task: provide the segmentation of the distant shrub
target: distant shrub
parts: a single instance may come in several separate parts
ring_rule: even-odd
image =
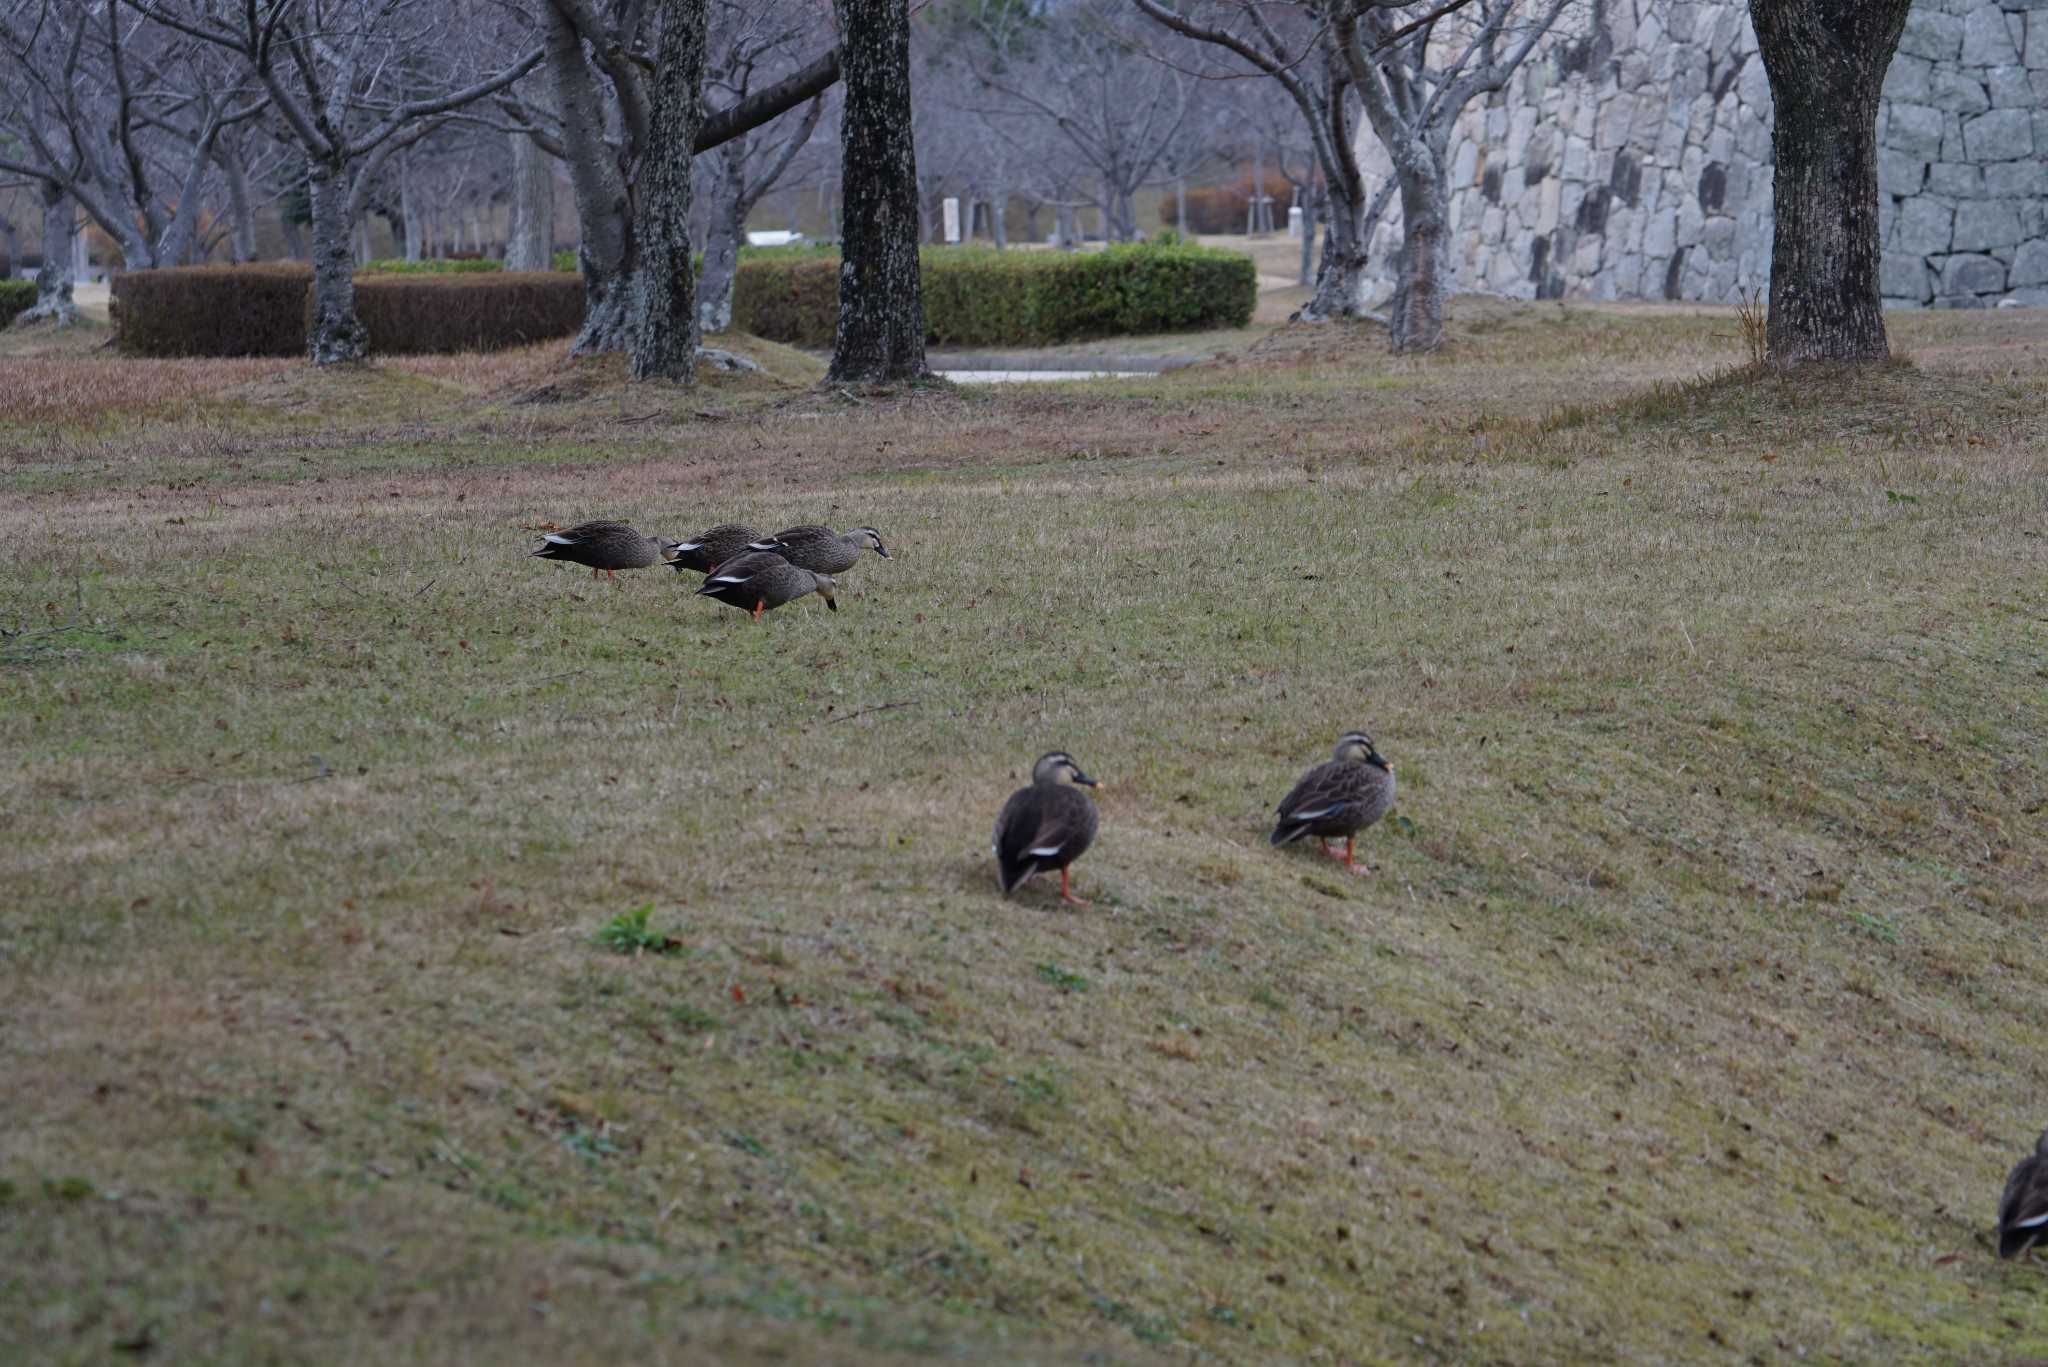
[[[554,251],[551,257],[553,270],[560,272],[576,272],[580,270],[577,251],[572,249]]]
[[[0,328],[4,328],[13,322],[18,315],[34,305],[37,295],[36,287],[33,281],[8,279],[0,281]]]
[[[128,272],[115,278],[113,290],[117,335],[123,351],[154,356],[277,356],[303,353],[311,308],[311,269],[301,263]],[[584,301],[582,281],[574,274],[475,272],[367,275],[356,279],[356,309],[368,331],[371,354],[408,354],[497,349],[569,335],[581,324]]]
[[[119,345],[124,351],[148,356],[276,356],[300,354],[305,351],[311,277],[310,267],[296,263],[265,263],[234,266],[210,266],[125,272],[114,277],[111,289],[113,319]]]
[[[1256,271],[1251,259],[1241,254],[1176,244],[1144,244],[1076,254],[967,248],[930,249],[922,254],[922,281],[928,340],[939,346],[1040,345],[1092,337],[1245,325],[1256,303]],[[807,346],[830,346],[836,328],[839,263],[836,258],[743,260],[735,287],[735,326],[767,338]]]
[[[502,269],[502,262],[495,259],[471,257],[450,257],[410,261],[400,258],[374,259],[357,268],[357,276],[373,274],[429,274],[494,272]],[[574,269],[572,253],[572,263],[569,269]]]
[[[1254,178],[1247,172],[1223,186],[1191,188],[1186,192],[1187,231],[1192,233],[1228,234],[1245,232]],[[1275,222],[1284,225],[1286,206],[1294,189],[1280,173],[1269,171],[1264,176],[1264,193],[1274,198]],[[1158,203],[1161,223],[1177,226],[1178,200],[1174,193],[1166,193]]]

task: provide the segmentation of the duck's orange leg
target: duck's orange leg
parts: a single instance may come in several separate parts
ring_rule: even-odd
[[[1092,905],[1090,901],[1076,897],[1071,892],[1069,884],[1069,871],[1068,867],[1061,867],[1061,897],[1064,902],[1074,905],[1084,907]]]
[[[758,621],[765,609],[765,600],[757,600],[757,603],[752,613],[753,620]]]

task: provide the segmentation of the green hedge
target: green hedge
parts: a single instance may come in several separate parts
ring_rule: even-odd
[[[114,316],[121,349],[137,354],[225,356],[294,355],[304,353],[311,310],[311,270],[302,264],[267,264],[127,272],[114,278]],[[581,278],[573,274],[496,272],[369,275],[355,281],[357,312],[368,331],[371,355],[496,349],[566,336],[581,325],[584,302]]]
[[[929,249],[920,254],[928,342],[938,346],[1042,345],[1094,337],[1242,326],[1250,321],[1257,295],[1256,269],[1249,256],[1180,244],[1142,244],[1085,253],[954,248]],[[793,256],[742,261],[735,286],[735,326],[769,339],[815,347],[831,346],[837,324],[838,259]]]
[[[450,258],[410,261],[400,258],[373,259],[356,269],[357,276],[371,274],[458,274],[495,272],[502,270],[502,261],[490,258]],[[572,261],[569,270],[576,269]]]
[[[17,316],[34,305],[37,295],[36,285],[33,281],[14,279],[0,280],[0,328],[4,328],[13,322]]]

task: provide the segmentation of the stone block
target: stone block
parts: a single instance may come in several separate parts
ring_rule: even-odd
[[[1982,83],[1971,76],[1951,68],[1936,68],[1932,75],[1930,103],[1941,109],[1962,114],[1975,114],[1991,108],[1991,101]]]
[[[1945,296],[1999,294],[2007,288],[2006,271],[2003,265],[1990,256],[1977,254],[1960,254],[1949,257],[1940,264],[1941,294]]]
[[[1979,163],[2006,161],[2032,156],[2034,152],[2033,116],[2026,110],[2004,109],[1991,111],[1966,120],[1963,126],[1963,141],[1967,159]]]
[[[1681,204],[1677,219],[1676,241],[1680,247],[1691,247],[1700,243],[1705,226],[1705,217],[1696,200],[1688,198]]]
[[[1768,161],[1772,154],[1770,112],[1768,108],[1760,112],[1745,106],[1737,119],[1737,154],[1754,162]]]
[[[2033,287],[2014,291],[2001,298],[1998,302],[1998,307],[2026,307],[2033,308],[2048,307],[2048,288]]]
[[[1583,182],[1592,176],[1591,144],[1588,139],[1573,135],[1566,138],[1561,166],[1561,174],[1566,181]]]
[[[2021,66],[2011,65],[1991,68],[1986,74],[1992,105],[2003,108],[2031,108],[2038,102],[2030,72]]]
[[[1925,59],[1900,54],[1896,56],[1888,71],[1883,87],[1883,95],[1889,99],[1901,100],[1911,103],[1928,103],[1930,99],[1933,64]]]
[[[1881,196],[1902,196],[1916,194],[1928,186],[1929,165],[1922,159],[1884,146],[1878,153],[1878,182]]]
[[[1990,252],[1996,249],[2011,249],[2021,240],[2021,228],[2017,208],[2010,200],[1968,200],[1957,206],[1950,248],[1958,252]]]
[[[1915,5],[1908,13],[1898,48],[1899,53],[1938,62],[1953,62],[1960,57],[1964,36],[1964,22],[1956,16],[1942,13],[1924,5]]]
[[[1926,105],[1892,102],[1885,128],[1885,142],[1890,149],[1922,161],[1932,161],[1938,158],[1942,142],[1943,120],[1940,111]]]
[[[1767,111],[1772,107],[1768,78],[1763,62],[1759,59],[1753,59],[1745,63],[1736,85],[1736,91],[1743,105],[1760,112]]]
[[[2038,12],[2029,16],[2023,59],[2024,65],[2033,69],[2048,69],[2048,22],[2044,22],[2048,17]]]
[[[1984,171],[1977,166],[1965,163],[1936,162],[1926,168],[1926,190],[1956,199],[1979,198],[1984,194]],[[1880,165],[1880,187],[1884,185],[1882,159]]]
[[[1987,306],[1983,297],[1969,293],[1955,293],[1938,295],[1933,302],[1932,306],[1937,309],[1963,310],[1968,309],[1980,309]]]
[[[1888,297],[1907,299],[1924,303],[1933,296],[1933,279],[1923,259],[1908,253],[1884,252],[1881,261],[1881,293]]]
[[[2016,288],[2048,285],[2048,241],[2032,240],[2020,244],[2008,273],[2007,287]]]
[[[1995,7],[1978,5],[1964,16],[1961,61],[1965,66],[1992,66],[2015,63],[2019,60],[2003,13]]]
[[[1659,260],[1668,259],[1677,249],[1677,214],[1670,212],[1660,212],[1647,215],[1644,229],[1643,250],[1646,256]]]
[[[2048,195],[2048,163],[2037,158],[2007,163],[1996,163],[1984,169],[1984,193],[1986,197],[2014,200],[2037,200]]]
[[[1706,220],[1701,236],[1701,248],[1712,260],[1732,259],[1735,254],[1737,228],[1736,219],[1725,215],[1716,215]]]
[[[1923,257],[1949,252],[1951,246],[1955,208],[1952,202],[1925,194],[1907,199],[1900,210],[1895,245],[1899,250]]]
[[[1454,153],[1450,184],[1454,187],[1463,188],[1477,183],[1479,144],[1476,140],[1466,140],[1459,145]]]

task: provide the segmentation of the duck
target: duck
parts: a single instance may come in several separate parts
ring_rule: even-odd
[[[1396,788],[1393,766],[1379,754],[1371,737],[1361,729],[1345,733],[1337,742],[1331,759],[1306,771],[1278,806],[1278,820],[1270,836],[1271,846],[1284,846],[1313,834],[1326,855],[1340,859],[1353,874],[1364,874],[1371,871],[1354,860],[1355,835],[1384,816],[1391,807]],[[1341,857],[1329,848],[1330,840],[1340,836],[1346,841]]]
[[[558,559],[591,567],[595,578],[601,573],[616,582],[615,570],[645,568],[663,559],[664,547],[660,540],[639,533],[626,522],[612,520],[593,520],[562,531],[546,532],[540,546],[531,553],[536,557]]]
[[[2002,1259],[2015,1258],[2048,1238],[2048,1131],[2044,1131],[2037,1143],[2034,1153],[2021,1160],[2011,1171],[2000,1202],[1998,1223],[1999,1255]]]
[[[884,559],[893,559],[874,527],[856,527],[843,534],[834,533],[828,526],[802,525],[783,530],[770,537],[756,539],[746,547],[752,551],[774,552],[798,567],[825,574],[838,574],[854,568],[863,550],[872,549]]]
[[[747,552],[720,563],[707,577],[695,593],[751,613],[757,622],[763,612],[815,592],[825,599],[827,608],[836,612],[835,581],[830,575],[820,574],[792,565],[780,555],[764,552]]]
[[[1056,868],[1061,875],[1061,901],[1081,907],[1092,903],[1071,893],[1068,866],[1091,846],[1100,822],[1095,804],[1079,787],[1099,787],[1064,750],[1042,755],[1033,765],[1031,784],[1012,793],[999,813],[992,841],[1000,888],[1005,897],[1038,873]]]
[[[762,535],[756,529],[742,524],[719,524],[689,540],[671,543],[667,548],[671,556],[669,563],[679,572],[686,569],[707,575],[720,564],[747,550],[750,543],[760,539]]]

